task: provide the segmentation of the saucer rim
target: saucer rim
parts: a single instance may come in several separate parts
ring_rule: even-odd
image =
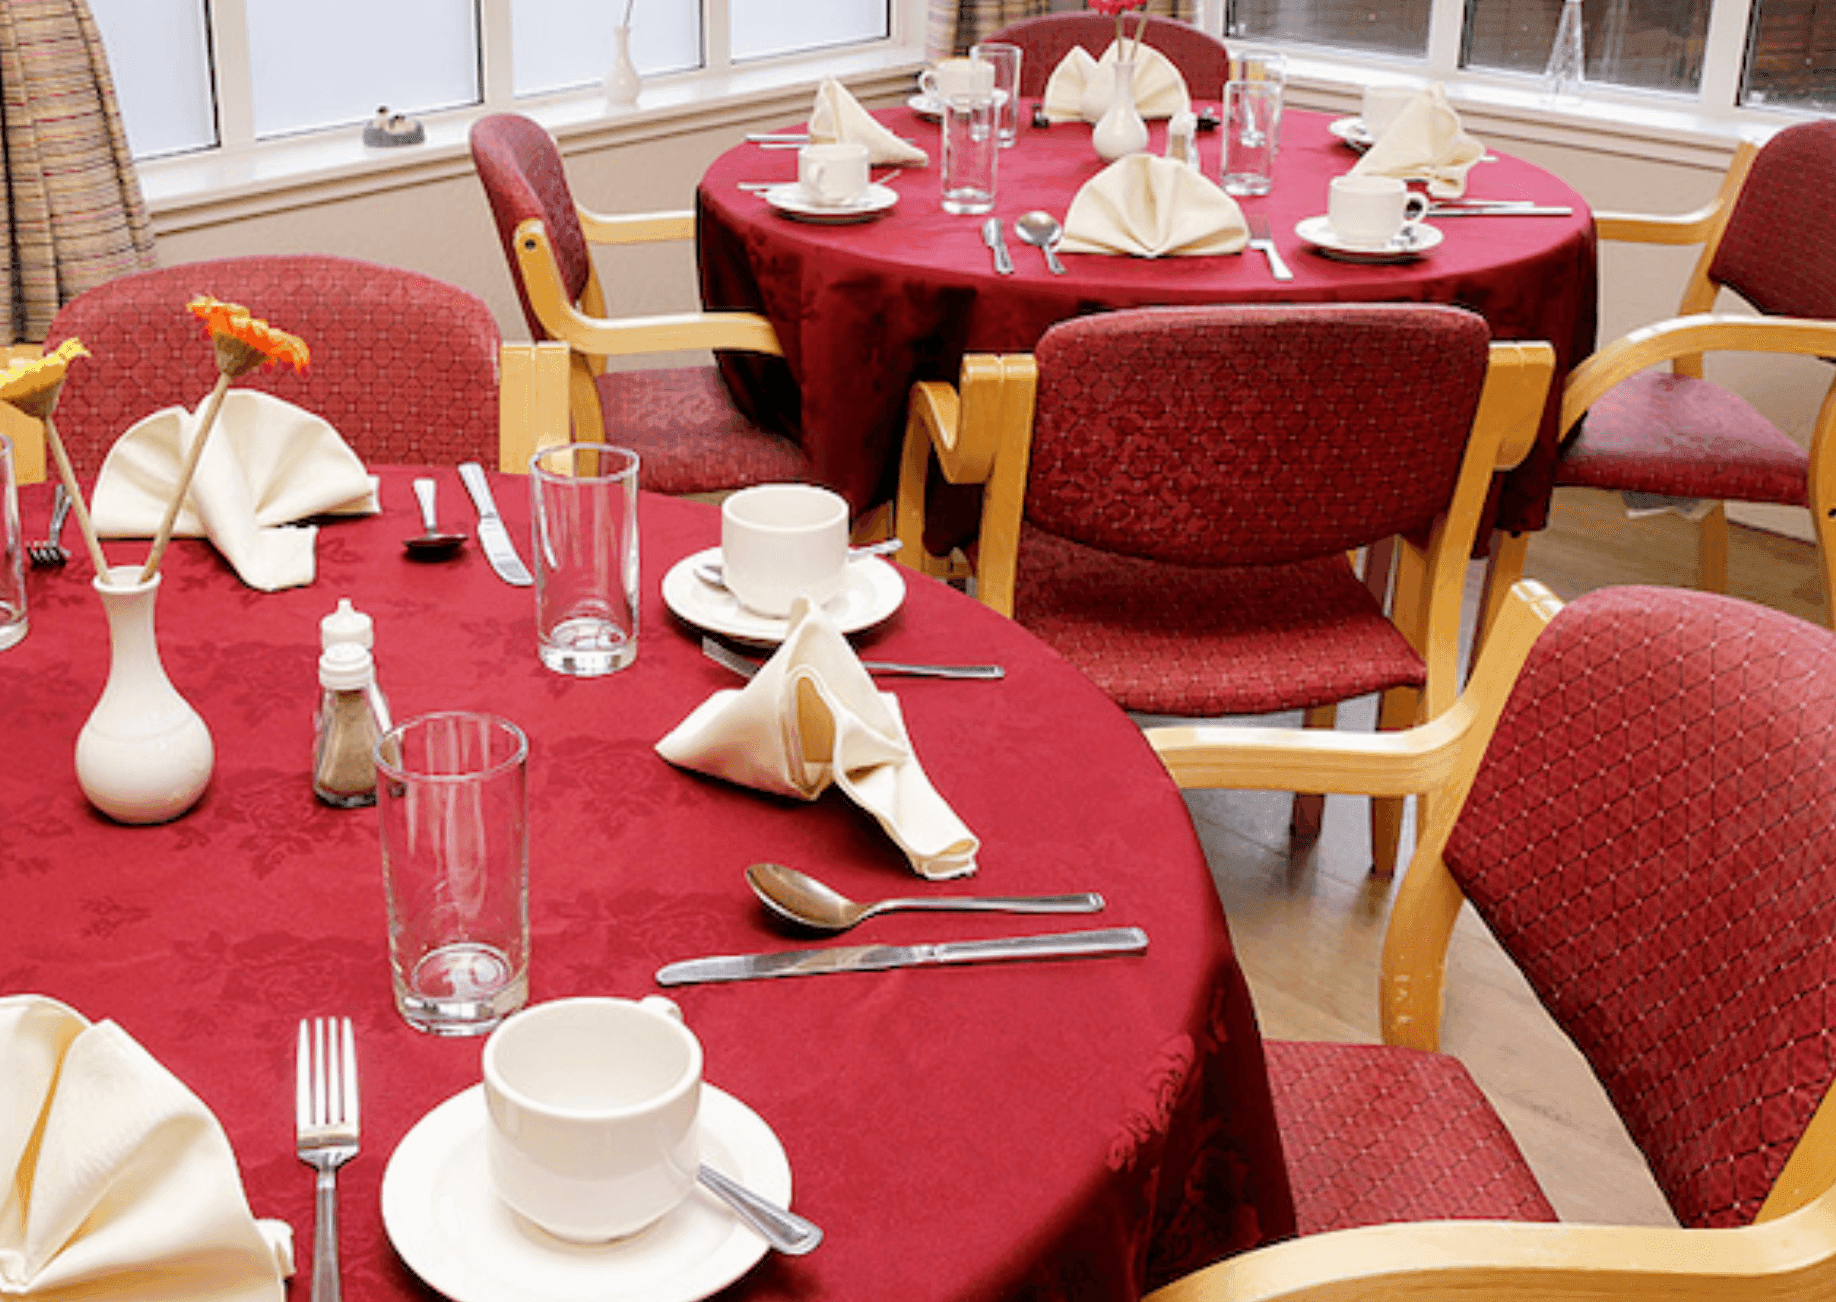
[[[1361,115],[1352,115],[1334,120],[1328,124],[1328,132],[1342,143],[1362,154],[1375,142],[1375,138],[1363,121]]]
[[[941,120],[944,106],[941,101],[919,93],[914,93],[907,98],[906,105],[911,111],[922,117]]]
[[[763,199],[776,211],[793,219],[822,224],[843,224],[867,221],[891,210],[900,201],[898,192],[878,182],[870,182],[860,198],[848,204],[824,205],[814,203],[802,198],[802,185],[798,182],[786,182],[761,191]]]
[[[468,1257],[451,1252],[451,1236],[442,1234],[436,1222],[439,1214],[424,1175],[418,1180],[407,1169],[417,1163],[433,1172],[464,1144],[480,1144],[487,1111],[480,1082],[442,1101],[416,1121],[391,1154],[378,1198],[387,1237],[406,1268],[431,1288],[455,1302],[563,1302],[570,1294],[543,1291],[532,1279],[526,1292],[507,1298],[486,1279],[467,1286]],[[743,1101],[703,1080],[702,1116],[721,1158],[729,1158],[734,1176],[763,1196],[789,1207],[791,1200],[791,1169],[783,1145],[769,1123]],[[746,1275],[769,1250],[767,1242],[735,1221],[736,1233],[722,1238],[688,1266],[711,1268],[699,1277],[694,1269],[676,1270],[665,1284],[640,1293],[620,1290],[614,1273],[597,1291],[599,1297],[640,1299],[644,1302],[701,1302]],[[578,1256],[595,1248],[556,1241],[552,1250],[531,1235],[529,1260]],[[708,1194],[710,1207],[725,1208]]]
[[[720,560],[722,550],[717,544],[682,558],[667,571],[661,585],[664,603],[676,616],[696,628],[754,646],[777,646],[789,634],[789,618],[764,616],[747,611],[729,596],[732,610],[710,610],[696,603],[709,589],[692,571],[698,563]],[[898,567],[878,557],[864,557],[850,562],[850,581],[843,591],[864,593],[868,601],[854,616],[836,621],[843,635],[858,633],[882,623],[900,609],[906,596],[906,582]]]
[[[1417,223],[1418,228],[1423,234],[1421,244],[1407,249],[1355,245],[1335,238],[1323,238],[1322,234],[1331,230],[1328,215],[1321,214],[1299,220],[1294,227],[1295,235],[1325,256],[1334,257],[1341,260],[1377,264],[1394,263],[1417,260],[1444,242],[1445,233],[1437,227],[1426,222]]]

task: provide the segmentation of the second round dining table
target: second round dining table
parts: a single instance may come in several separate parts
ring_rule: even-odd
[[[740,181],[794,181],[797,153],[745,142],[726,151],[707,169],[698,190],[698,251],[704,306],[758,310],[771,319],[783,348],[783,359],[725,355],[721,365],[736,399],[756,420],[797,433],[819,480],[847,495],[858,512],[892,496],[909,387],[918,380],[955,380],[965,352],[1029,352],[1052,324],[1078,315],[1139,306],[1266,302],[1414,301],[1462,305],[1485,316],[1498,340],[1547,340],[1557,355],[1556,395],[1567,369],[1593,351],[1596,331],[1596,259],[1592,216],[1579,194],[1547,170],[1494,149],[1469,172],[1468,198],[1523,199],[1572,210],[1570,216],[1430,218],[1445,240],[1417,261],[1376,265],[1334,261],[1295,235],[1297,222],[1325,213],[1328,181],[1352,168],[1358,157],[1332,130],[1331,115],[1290,109],[1285,113],[1271,194],[1238,200],[1245,216],[1265,215],[1294,280],[1276,281],[1261,253],[1158,259],[1066,253],[1067,275],[1050,275],[1039,253],[1015,239],[1012,219],[1037,208],[1063,219],[1077,190],[1103,168],[1085,123],[1028,126],[1030,104],[1023,104],[1017,143],[1000,153],[995,214],[1005,226],[1016,272],[999,276],[980,237],[984,218],[945,213],[939,203],[940,127],[907,106],[875,111],[880,122],[928,151],[927,167],[874,170],[899,197],[891,211],[859,224],[817,224],[785,216]],[[1522,465],[1501,479],[1490,523],[1509,531],[1543,527],[1558,451],[1553,398],[1537,445]],[[1216,180],[1222,138],[1215,131],[1198,136],[1202,172]],[[1152,122],[1149,150],[1164,151],[1166,123]],[[1127,377],[1146,389],[1153,375]]]

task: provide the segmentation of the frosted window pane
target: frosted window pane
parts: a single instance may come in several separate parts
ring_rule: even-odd
[[[134,156],[140,158],[211,147],[217,142],[203,0],[90,0],[90,6],[103,38],[123,120]]]
[[[475,0],[315,0],[307,5],[291,0],[247,0],[255,134],[260,137],[368,120],[384,104],[394,113],[410,114],[476,103],[480,101],[478,31]]]
[[[735,62],[855,42],[886,38],[890,33],[890,0],[825,0],[822,4],[803,0],[730,0],[731,58]]]
[[[1418,57],[1426,54],[1431,0],[1230,0],[1227,19],[1227,35],[1262,41],[1286,41],[1374,53]]]
[[[618,0],[512,0],[513,91],[520,96],[600,84],[612,65],[614,45],[613,29],[624,16],[626,6]],[[684,71],[701,66],[700,6],[675,0],[636,0],[631,6],[631,56],[641,75]]]
[[[1666,91],[1694,92],[1699,86],[1711,0],[1598,0],[1583,7],[1585,81]],[[1467,0],[1462,66],[1543,73],[1563,8],[1561,0]]]

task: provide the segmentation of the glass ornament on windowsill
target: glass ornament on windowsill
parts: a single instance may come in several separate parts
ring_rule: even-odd
[[[614,59],[604,83],[604,94],[609,105],[630,106],[637,103],[640,85],[640,78],[630,52],[631,20],[635,0],[627,0],[623,21],[614,28]]]
[[[1582,95],[1585,76],[1582,0],[1564,0],[1558,26],[1544,74],[1547,97],[1551,102],[1578,100]]]

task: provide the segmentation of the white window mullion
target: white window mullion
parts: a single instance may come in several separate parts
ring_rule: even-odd
[[[1701,106],[1706,113],[1716,116],[1730,116],[1738,105],[1748,33],[1753,9],[1753,0],[1715,0],[1710,11],[1701,78]]]
[[[729,0],[703,0],[703,34],[705,67],[709,73],[724,74],[731,69],[731,29]]]
[[[515,96],[511,0],[480,0],[478,18],[479,24],[481,71],[481,94],[484,107],[492,111],[506,111],[512,109]]]
[[[1454,77],[1459,71],[1465,9],[1464,0],[1434,0],[1431,11],[1426,61],[1428,74],[1438,80]]]
[[[250,49],[245,0],[212,0],[208,6],[215,77],[216,102],[220,146],[230,151],[249,147],[255,139]]]

